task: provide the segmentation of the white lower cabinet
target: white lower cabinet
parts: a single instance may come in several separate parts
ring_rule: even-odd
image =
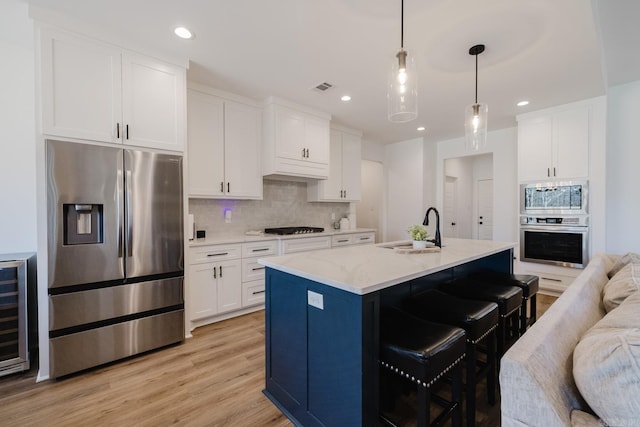
[[[375,232],[363,232],[361,233],[353,233],[337,234],[332,236],[332,247],[346,246],[351,245],[357,245],[364,244],[375,243]]]
[[[241,244],[215,245],[199,247],[195,247],[190,250],[190,263],[188,277],[189,283],[191,320],[198,320],[235,310],[242,307],[242,295]]]
[[[318,237],[307,237],[287,239],[281,241],[280,254],[285,254],[331,248],[331,236],[320,236]]]
[[[261,258],[277,255],[278,249],[278,240],[245,243],[227,244],[192,247],[189,252],[190,258],[188,272],[189,299],[190,305],[190,319],[194,327],[221,320],[238,315],[259,309],[264,302],[265,285],[264,276],[265,267],[256,262]]]

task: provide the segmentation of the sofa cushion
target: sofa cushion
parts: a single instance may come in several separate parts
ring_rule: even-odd
[[[575,348],[573,358],[573,371],[576,384],[582,396],[591,408],[606,424],[614,426],[640,426],[640,316],[640,292],[636,292],[625,300],[617,309],[613,310],[586,332]]]
[[[609,312],[619,306],[626,298],[640,289],[640,264],[628,263],[617,272],[605,285],[603,289],[603,303],[606,311]]]
[[[619,257],[614,263],[609,270],[607,274],[609,278],[611,278],[626,265],[630,263],[640,263],[640,254],[629,252]]]

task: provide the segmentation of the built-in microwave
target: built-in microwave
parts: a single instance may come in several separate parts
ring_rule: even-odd
[[[572,181],[557,181],[534,183],[520,184],[520,215],[584,215],[588,214],[588,180],[574,180]]]

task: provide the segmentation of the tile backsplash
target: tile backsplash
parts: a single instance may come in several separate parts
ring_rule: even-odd
[[[330,203],[324,202],[307,202],[307,185],[303,182],[296,182],[269,180],[264,180],[264,187],[263,200],[192,199],[189,200],[189,213],[194,214],[196,230],[206,230],[207,237],[240,234],[250,230],[263,230],[267,227],[298,226],[310,226],[330,228],[332,223],[331,217],[333,212],[337,221],[349,214],[349,203],[345,202]],[[231,211],[231,223],[225,223],[225,213],[227,209]]]

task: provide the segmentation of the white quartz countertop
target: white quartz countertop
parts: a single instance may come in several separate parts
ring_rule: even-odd
[[[508,242],[446,238],[443,242],[443,249],[439,252],[402,254],[384,246],[394,246],[393,242],[375,245],[352,246],[265,258],[258,261],[261,265],[295,275],[346,291],[361,295],[373,292],[410,280],[516,247],[516,243]],[[396,245],[404,242],[394,242]]]
[[[303,238],[328,236],[370,232],[375,232],[375,229],[364,228],[360,228],[344,230],[337,230],[325,228],[325,232],[304,234],[286,235],[267,234],[263,233],[256,235],[249,235],[241,234],[237,235],[217,236],[209,237],[205,239],[195,239],[189,242],[189,247],[195,247],[202,246],[223,244],[246,243],[259,241],[280,240],[296,239]]]

